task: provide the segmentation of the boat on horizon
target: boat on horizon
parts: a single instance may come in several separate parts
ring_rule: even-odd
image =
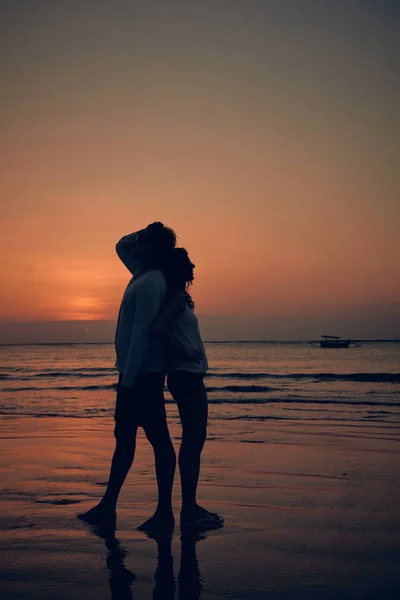
[[[309,342],[313,347],[328,348],[342,348],[357,347],[361,345],[355,342],[350,339],[343,339],[339,336],[321,335],[322,339],[318,341]]]

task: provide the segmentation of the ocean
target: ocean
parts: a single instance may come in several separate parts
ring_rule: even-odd
[[[359,422],[384,424],[388,427],[400,423],[400,343],[365,343],[356,348],[340,349],[316,349],[307,343],[248,342],[205,343],[211,369],[205,379],[210,403],[210,420],[334,421],[342,424]],[[113,415],[117,372],[114,366],[115,357],[113,344],[60,344],[56,345],[12,345],[0,347],[0,414],[4,417],[65,417],[80,418],[93,416],[109,418]],[[166,399],[169,418],[177,421],[178,415],[175,404],[166,389]]]

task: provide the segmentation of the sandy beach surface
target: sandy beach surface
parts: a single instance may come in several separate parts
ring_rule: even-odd
[[[178,525],[171,540],[149,538],[135,528],[153,512],[156,493],[152,452],[141,432],[135,462],[121,495],[116,539],[106,539],[75,518],[77,513],[90,508],[103,493],[113,446],[111,418],[4,418],[1,425],[2,464],[1,471],[1,597],[8,600],[153,599],[308,599],[383,599],[400,597],[400,473],[399,426],[355,424],[218,421],[211,420],[201,476],[200,500],[207,508],[220,512],[226,519],[224,529],[181,539]],[[179,516],[179,478],[177,473],[174,498],[175,515]],[[180,428],[173,422],[171,432],[178,448]]]

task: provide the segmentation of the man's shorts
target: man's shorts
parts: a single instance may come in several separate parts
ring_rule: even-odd
[[[122,387],[121,382],[124,375],[120,372],[118,384],[117,395],[114,417],[116,424],[116,429],[129,430],[133,430],[139,426],[145,427],[149,423],[154,423],[155,421],[166,420],[165,401],[163,392],[164,390],[165,374],[162,372],[149,372],[138,376],[133,387],[128,389]]]

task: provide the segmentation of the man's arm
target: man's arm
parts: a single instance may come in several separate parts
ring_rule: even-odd
[[[185,307],[186,298],[184,292],[176,292],[170,297],[165,305],[158,314],[153,323],[151,330],[153,332],[164,332],[169,324],[182,313]]]
[[[144,281],[143,283],[139,283],[136,293],[136,307],[129,351],[124,374],[121,384],[124,388],[133,386],[147,352],[149,344],[149,337],[152,324],[163,303],[164,297],[164,292],[162,288],[156,284]]]
[[[137,259],[133,256],[132,251],[135,244],[137,235],[140,232],[136,232],[122,237],[116,245],[116,252],[118,256],[123,263],[133,275],[138,265]]]

